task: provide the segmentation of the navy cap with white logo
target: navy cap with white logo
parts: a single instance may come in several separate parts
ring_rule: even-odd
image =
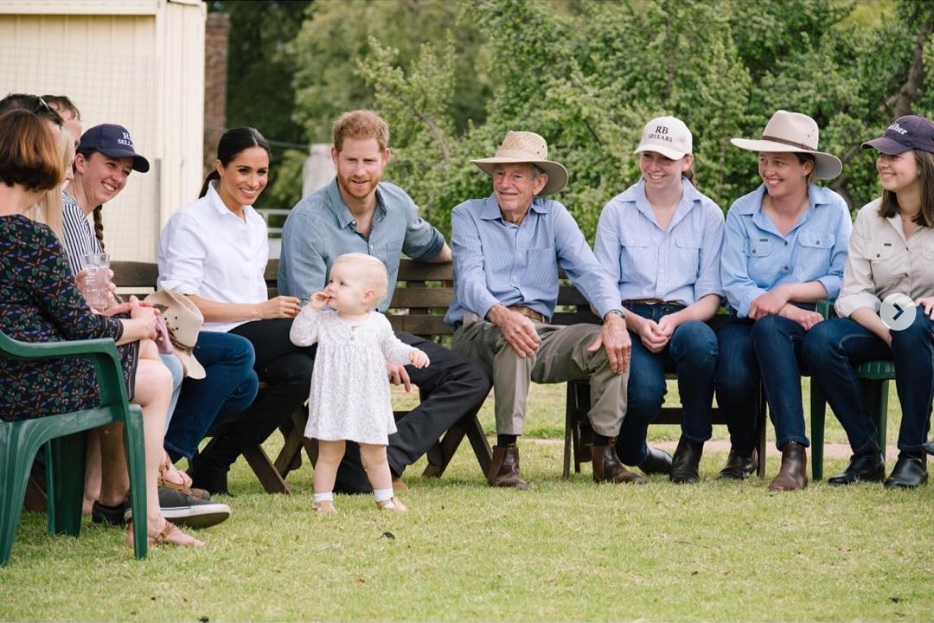
[[[151,168],[147,159],[135,151],[134,144],[127,130],[122,126],[114,124],[102,124],[89,128],[81,137],[77,152],[97,151],[111,158],[118,158],[129,157],[133,158],[133,169],[144,174]]]
[[[862,144],[863,148],[874,148],[887,155],[896,155],[911,150],[917,150],[934,153],[934,123],[926,118],[914,115],[908,115],[899,118],[888,127],[882,137],[867,141]]]

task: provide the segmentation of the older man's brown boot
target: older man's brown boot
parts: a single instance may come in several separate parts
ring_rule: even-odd
[[[491,466],[487,476],[489,486],[522,489],[528,489],[528,484],[522,478],[519,471],[519,455],[517,446],[513,443],[505,446],[494,445]]]
[[[790,442],[781,447],[782,455],[781,469],[779,473],[769,486],[769,490],[786,491],[801,490],[807,487],[808,479],[806,474],[807,468],[807,454],[805,446],[796,442]]]
[[[589,446],[591,454],[593,467],[593,479],[597,482],[627,483],[636,484],[645,484],[649,481],[642,476],[626,469],[617,456],[615,449],[615,438],[609,438],[607,445],[598,445],[594,444]]]

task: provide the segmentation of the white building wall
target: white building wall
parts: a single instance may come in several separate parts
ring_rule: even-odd
[[[0,0],[0,96],[13,92],[63,94],[71,98],[81,110],[84,129],[100,123],[117,123],[128,128],[137,150],[153,165],[148,173],[133,173],[119,196],[104,206],[105,242],[114,259],[154,261],[161,227],[173,212],[196,197],[202,180],[202,161],[205,5],[197,0],[56,0]]]

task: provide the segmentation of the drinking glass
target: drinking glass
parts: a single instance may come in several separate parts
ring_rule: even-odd
[[[108,253],[87,253],[82,256],[82,267],[88,271],[82,292],[90,306],[95,310],[102,311],[108,308],[111,302],[111,296],[109,287],[110,279],[109,273],[110,259]]]

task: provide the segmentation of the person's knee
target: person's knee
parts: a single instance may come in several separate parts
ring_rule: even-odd
[[[919,345],[926,342],[930,344],[934,335],[934,325],[931,320],[924,312],[924,307],[918,308],[914,319],[909,326],[904,329],[891,331],[893,348],[903,344],[908,345]]]
[[[691,321],[678,327],[672,338],[670,347],[673,358],[680,363],[687,363],[693,365],[704,365],[715,366],[719,353],[719,348],[716,335],[710,327],[701,321]]]
[[[802,346],[802,354],[805,359],[812,364],[812,369],[814,362],[827,361],[828,355],[836,351],[838,346],[833,337],[833,328],[830,322],[826,321],[818,323],[814,326],[806,333]]]

